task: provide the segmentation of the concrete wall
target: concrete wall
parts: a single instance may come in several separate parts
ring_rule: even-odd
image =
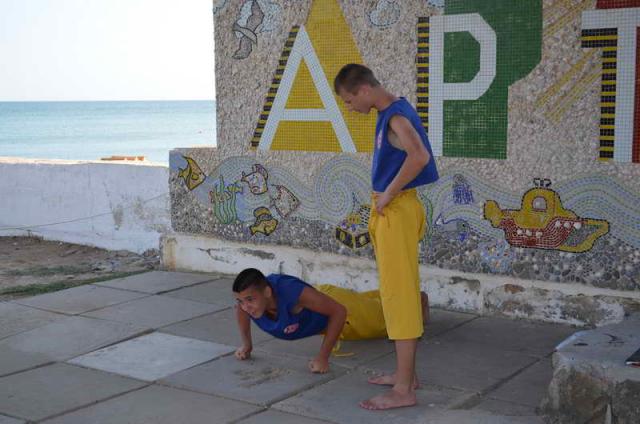
[[[218,148],[176,149],[169,154],[172,224],[177,245],[195,235],[203,252],[226,240],[253,246],[285,246],[352,259],[373,258],[366,225],[369,206],[369,171],[375,133],[375,113],[367,116],[350,113],[331,90],[333,78],[343,63],[356,62],[370,66],[384,87],[415,104],[432,145],[441,177],[438,182],[419,189],[429,228],[420,246],[420,263],[442,269],[454,276],[451,282],[483,276],[482,281],[513,279],[524,282],[498,290],[490,289],[473,303],[480,310],[541,319],[579,316],[579,322],[601,323],[637,308],[640,277],[640,88],[635,83],[638,73],[635,28],[640,25],[640,0],[615,1],[497,0],[300,0],[296,1],[232,0],[214,1]],[[615,314],[592,312],[599,289],[614,293]],[[352,263],[345,261],[338,282],[347,280]]]
[[[170,227],[168,185],[168,170],[165,166],[151,165],[47,160],[32,160],[0,157],[0,236],[15,235],[34,235],[48,239],[89,245],[110,249],[140,252],[158,248],[160,235],[171,231]]]

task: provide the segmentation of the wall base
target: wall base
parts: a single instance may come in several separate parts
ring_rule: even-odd
[[[640,310],[640,293],[597,288],[576,284],[546,282],[483,274],[472,274],[421,265],[420,272],[422,289],[428,292],[432,306],[487,315],[495,315],[577,325],[599,326],[619,322],[628,314]],[[373,260],[339,255],[276,245],[257,245],[246,243],[237,243],[211,237],[182,234],[173,234],[161,237],[162,262],[165,268],[169,270],[212,272],[234,274],[248,267],[255,267],[266,273],[285,273],[298,276],[311,283],[328,283],[360,291],[372,290],[378,287],[376,265]]]

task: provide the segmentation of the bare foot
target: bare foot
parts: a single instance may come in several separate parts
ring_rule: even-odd
[[[396,373],[388,375],[382,375],[374,377],[370,377],[367,381],[371,384],[391,386],[394,386],[396,382]],[[420,384],[417,375],[414,375],[413,388],[415,390],[419,388]]]
[[[430,319],[430,315],[429,300],[428,295],[424,292],[420,292],[421,301],[423,324],[424,325],[428,324],[428,323]]]
[[[403,394],[392,389],[383,394],[361,402],[360,401],[359,406],[365,409],[372,410],[383,410],[404,407],[412,406],[416,405],[416,399],[415,392],[412,391],[408,393]]]

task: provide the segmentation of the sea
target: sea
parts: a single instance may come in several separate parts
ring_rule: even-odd
[[[169,150],[177,147],[216,146],[215,100],[200,101],[86,101],[52,102],[0,102],[0,156],[47,159],[94,160],[114,156],[144,156],[147,161],[168,165]]]

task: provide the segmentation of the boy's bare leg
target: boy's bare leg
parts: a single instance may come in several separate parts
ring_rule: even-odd
[[[393,386],[396,382],[396,373],[392,373],[394,374],[376,376],[368,379],[368,382],[372,384]],[[430,317],[429,302],[428,295],[424,292],[420,292],[421,300],[422,311],[423,321],[424,324],[428,323]],[[420,385],[417,375],[414,372],[413,389],[419,389]]]
[[[416,382],[415,375],[415,364],[417,345],[417,339],[410,339],[406,340],[395,340],[397,363],[397,370],[395,374],[395,381],[393,387],[387,392],[383,394],[361,402],[360,406],[366,409],[375,410],[380,410],[411,406],[416,405],[416,396],[414,386]]]
[[[420,291],[421,303],[422,311],[423,323],[424,325],[428,324],[428,323],[430,319],[430,315],[429,300],[428,295],[424,292]]]

